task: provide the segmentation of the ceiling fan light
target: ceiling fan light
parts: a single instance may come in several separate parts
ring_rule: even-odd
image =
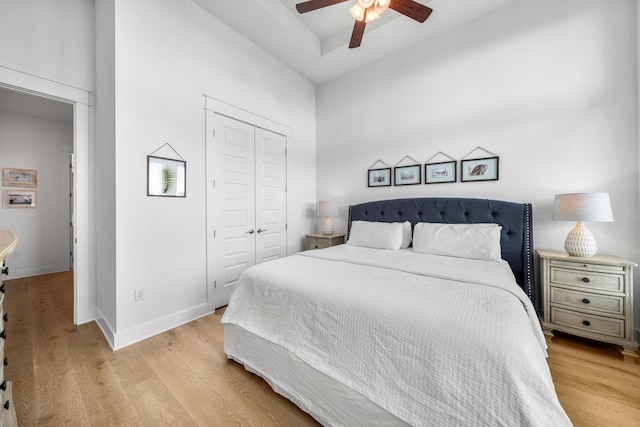
[[[355,20],[359,21],[363,21],[365,17],[365,9],[361,7],[357,2],[350,10],[351,15]]]
[[[385,11],[387,10],[389,6],[390,0],[376,0],[375,3],[375,12],[379,15],[380,15]]]
[[[365,22],[367,23],[380,18],[380,16],[375,10],[375,8],[371,7],[373,8],[368,9],[366,13],[366,17]]]
[[[361,8],[366,9],[373,5],[373,4],[375,0],[357,0],[357,2],[360,6]]]

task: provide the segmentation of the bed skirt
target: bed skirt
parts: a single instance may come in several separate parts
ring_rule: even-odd
[[[375,404],[362,395],[316,370],[282,347],[260,338],[233,324],[224,324],[224,350],[228,357],[243,365],[246,370],[260,376],[270,385],[272,389],[294,403],[324,426],[343,426],[347,427],[370,426],[404,427],[409,425]],[[313,401],[309,401],[303,396],[314,396]]]

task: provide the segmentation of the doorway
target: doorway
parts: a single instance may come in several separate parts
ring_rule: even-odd
[[[11,230],[18,235],[21,245],[11,254],[12,277],[19,278],[72,270],[73,238],[72,226],[73,208],[72,198],[73,190],[72,170],[73,142],[73,105],[66,103],[0,87],[0,146],[2,150],[2,167],[4,171],[27,171],[33,179],[27,184],[14,184],[3,182],[3,189],[9,191],[25,191],[33,195],[33,208],[28,211],[5,208],[1,211],[2,226]]]
[[[0,69],[0,89],[13,91],[34,96],[43,99],[56,101],[72,106],[73,116],[73,129],[72,133],[74,160],[73,189],[74,219],[73,236],[71,241],[74,255],[73,264],[74,288],[74,324],[81,324],[94,320],[96,316],[96,289],[90,289],[90,259],[94,252],[91,248],[93,243],[90,233],[89,210],[89,184],[90,180],[89,159],[89,92],[35,76],[8,69]]]

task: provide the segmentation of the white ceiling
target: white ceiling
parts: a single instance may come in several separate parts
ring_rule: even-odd
[[[304,0],[191,0],[316,85],[323,83],[438,34],[519,0],[416,0],[434,10],[426,23],[421,24],[390,9],[378,20],[368,24],[361,46],[355,49],[348,48],[354,21],[348,10],[357,0],[352,0],[300,15],[294,5]],[[0,110],[6,110],[47,119],[73,123],[73,107],[69,104],[0,87]]]
[[[354,49],[348,48],[354,21],[348,11],[356,0],[351,0],[303,14],[297,12],[294,6],[304,0],[191,0],[315,84],[325,82],[429,38],[440,33],[503,7],[517,0],[416,0],[434,10],[425,23],[421,24],[389,8],[379,20],[367,24],[361,47]]]

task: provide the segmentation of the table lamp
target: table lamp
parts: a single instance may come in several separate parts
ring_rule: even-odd
[[[339,211],[338,206],[336,201],[319,201],[318,206],[317,215],[320,217],[325,217],[324,224],[322,230],[322,234],[327,235],[333,235],[333,227],[331,217],[336,217],[339,215]]]
[[[593,193],[576,193],[555,195],[554,200],[552,220],[558,220],[577,221],[576,225],[569,233],[565,241],[564,248],[571,255],[579,257],[590,257],[596,254],[597,250],[597,246],[594,237],[584,224],[585,221],[602,222],[613,222],[613,217],[609,195],[609,193],[595,192]]]

